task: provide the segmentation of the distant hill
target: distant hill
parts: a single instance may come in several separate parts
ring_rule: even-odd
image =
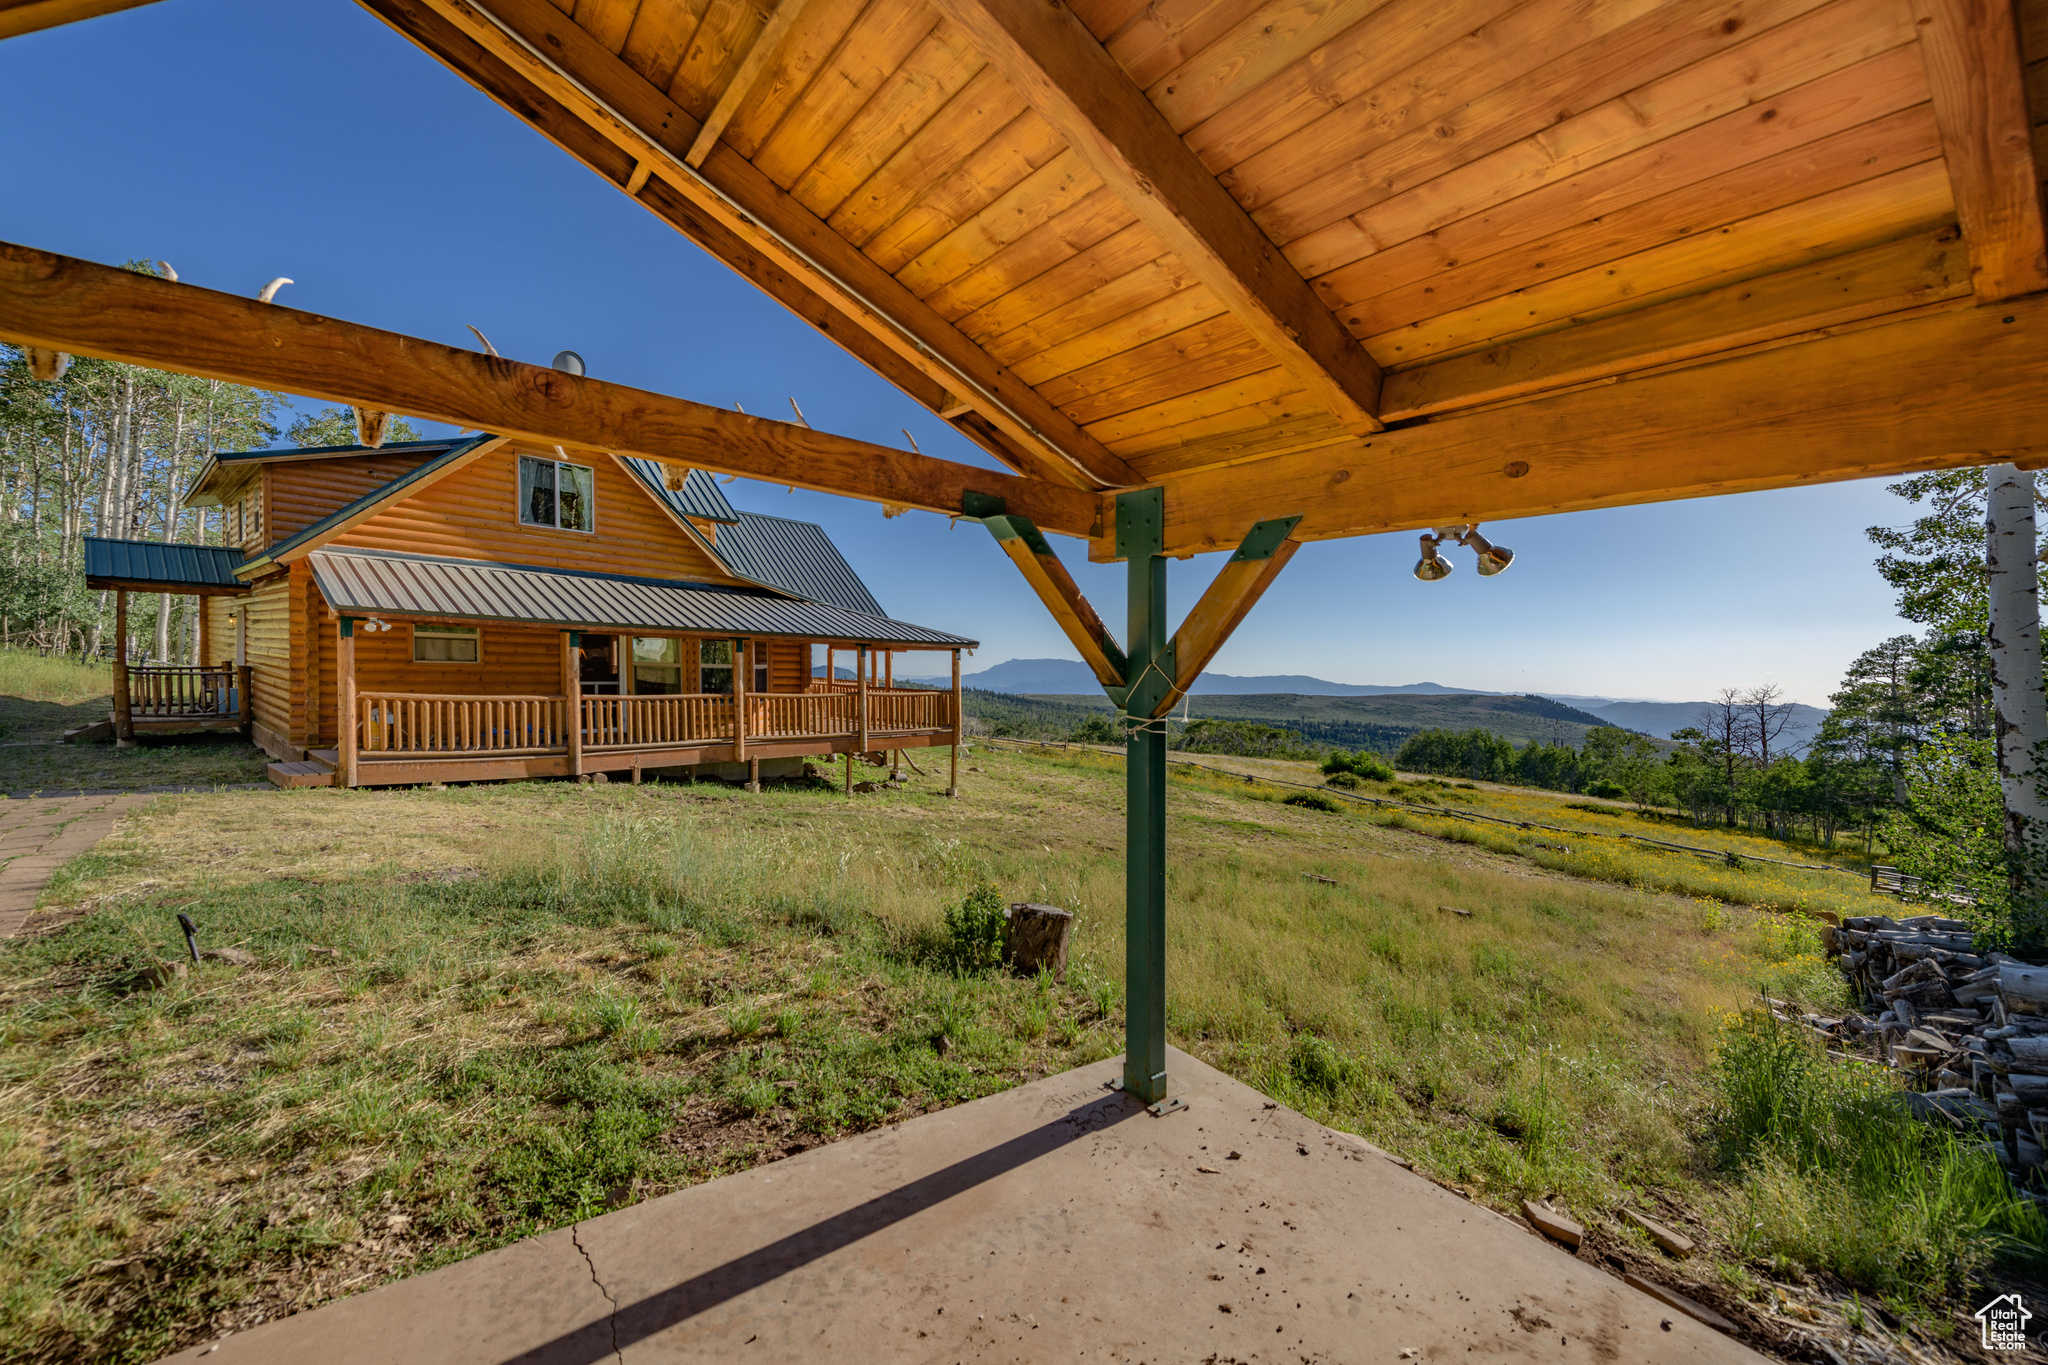
[[[1432,695],[1471,692],[1430,682],[1395,685],[1352,684],[1331,682],[1305,675],[1279,675],[1244,677],[1204,672],[1193,686],[1192,694],[1286,694],[1339,696]],[[1096,691],[1097,683],[1091,670],[1079,661],[1056,659],[1011,659],[976,673],[963,675],[962,687],[1015,695],[1071,695]],[[950,678],[924,677],[904,680],[949,685]]]
[[[1667,702],[1617,701],[1593,704],[1596,699],[1582,699],[1581,709],[1603,718],[1606,723],[1640,731],[1658,738],[1668,738],[1674,731],[1696,725],[1701,711],[1708,704],[1703,702]],[[1823,709],[1804,704],[1794,704],[1792,718],[1779,741],[1788,753],[1803,751],[1829,712]]]
[[[1189,718],[1245,720],[1296,730],[1313,744],[1394,754],[1411,734],[1433,728],[1464,730],[1483,727],[1518,744],[1556,740],[1578,746],[1588,730],[1612,722],[1546,698],[1490,694],[1386,695],[1366,697],[1279,693],[1274,694],[1190,696],[1185,707]],[[1112,708],[1098,693],[1036,696],[1003,699],[1004,704],[1020,701],[1044,704],[1067,716],[1083,709],[1106,715]]]

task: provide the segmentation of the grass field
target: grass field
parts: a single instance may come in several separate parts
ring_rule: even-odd
[[[60,738],[68,730],[107,718],[111,704],[111,669],[104,665],[85,666],[69,659],[44,657],[30,651],[0,648],[0,796],[85,789],[133,791],[162,786],[217,786],[263,781],[267,759],[252,745],[232,735],[198,735],[141,741],[135,748],[121,749],[110,743],[63,746]]]
[[[160,798],[59,875],[28,935],[0,951],[0,1357],[26,1360],[141,1360],[622,1204],[1121,1051],[1122,765],[1103,754],[975,752],[952,802],[929,781],[852,800],[827,791],[532,783],[450,790],[238,792]],[[1724,1041],[1759,989],[1832,1008],[1841,990],[1780,881],[1722,863],[1726,895],[1671,894],[1698,858],[1596,880],[1547,851],[1438,817],[1292,807],[1273,784],[1175,769],[1170,788],[1169,985],[1173,1042],[1320,1120],[1361,1134],[1495,1208],[1544,1195],[1590,1226],[1592,1255],[1650,1268],[1656,1255],[1617,1211],[1641,1207],[1692,1232],[1705,1254],[1659,1273],[1756,1322],[1786,1322],[1784,1303],[1841,1318],[1853,1287],[1934,1331],[1955,1329],[1953,1288],[2039,1224],[2014,1223],[1972,1153],[1957,1157],[1983,1221],[1941,1235],[1957,1195],[1803,1167],[1762,1141],[1728,1147]],[[1076,912],[1073,965],[1065,984],[956,971],[943,913],[981,884]],[[136,988],[136,973],[179,957],[178,911],[198,921],[204,944],[245,948],[253,966],[208,965],[159,989]],[[1850,1236],[1865,1210],[1900,1193],[1884,1246]],[[1798,1214],[1783,1230],[1758,1213]]]

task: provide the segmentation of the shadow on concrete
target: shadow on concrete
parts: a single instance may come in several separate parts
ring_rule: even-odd
[[[631,1304],[616,1307],[611,1319],[559,1337],[512,1358],[506,1365],[594,1365],[635,1344],[966,1191],[1023,1166],[1092,1133],[1099,1132],[1144,1112],[1143,1105],[1116,1091],[1074,1109],[1059,1118]],[[594,1276],[609,1297],[603,1267],[593,1266]]]

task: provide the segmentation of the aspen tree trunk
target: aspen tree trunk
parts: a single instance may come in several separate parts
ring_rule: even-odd
[[[2006,815],[2004,837],[2015,895],[2027,894],[2036,882],[2028,847],[2048,832],[2048,808],[2038,788],[2035,771],[2039,745],[2048,738],[2048,698],[2044,698],[2040,641],[2034,475],[2007,463],[1988,467],[1987,534],[1987,582],[1989,594],[1989,643],[1996,742]]]

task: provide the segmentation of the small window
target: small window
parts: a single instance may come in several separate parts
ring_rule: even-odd
[[[699,642],[699,692],[706,694],[731,695],[733,691],[734,648],[732,640],[706,639]]]
[[[683,691],[681,642],[673,638],[657,638],[639,637],[632,641],[632,690],[635,694],[650,695],[676,694]]]
[[[413,630],[413,662],[474,664],[480,662],[480,630],[474,627],[431,625],[414,625]]]
[[[752,691],[757,694],[767,693],[769,688],[768,646],[763,642],[754,642],[749,646],[753,659],[753,672]]]
[[[519,517],[523,524],[594,533],[594,476],[591,467],[550,460],[521,456],[519,463]]]

